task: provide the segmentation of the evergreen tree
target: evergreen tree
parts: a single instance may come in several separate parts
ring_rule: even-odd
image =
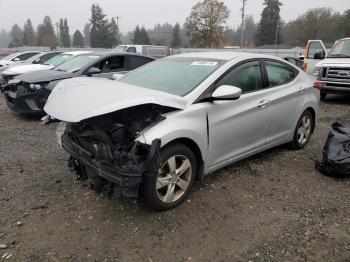
[[[172,42],[171,46],[175,48],[180,47],[181,45],[180,27],[179,23],[176,23],[173,29],[172,38]]]
[[[275,44],[276,36],[277,32],[277,44],[281,43],[281,26],[280,7],[283,4],[278,0],[264,0],[265,7],[262,12],[260,21],[258,25],[257,33],[256,38],[256,43],[258,46],[265,45],[270,45]]]
[[[349,9],[344,12],[343,17],[344,18],[343,21],[342,25],[343,37],[348,37],[350,34],[350,9]]]
[[[91,41],[91,47],[94,47],[107,48],[109,44],[109,36],[108,23],[108,19],[106,19],[106,15],[103,12],[101,8],[98,4],[93,4],[91,8],[91,16],[90,20],[91,26],[91,33],[90,37]]]
[[[69,28],[68,24],[67,19],[63,19],[61,18],[59,22],[59,28],[60,32],[59,33],[60,37],[60,41],[63,47],[70,47],[71,45],[71,41],[69,32]]]
[[[90,34],[91,32],[90,23],[86,23],[83,30],[84,38],[84,46],[90,47]]]
[[[133,38],[131,39],[133,44],[141,44],[141,31],[139,25],[137,25],[134,30],[133,33]]]
[[[11,38],[9,33],[6,30],[2,29],[0,33],[0,48],[4,48],[9,46],[10,42],[10,38]]]
[[[120,39],[120,35],[119,28],[114,18],[112,18],[110,23],[108,24],[109,34],[108,43],[108,47],[112,48],[120,44],[121,43]]]
[[[141,43],[139,44],[146,45],[150,45],[151,43],[150,39],[146,30],[145,27],[142,27],[140,31],[140,37]]]
[[[43,23],[38,25],[37,34],[37,42],[39,46],[43,46],[54,47],[57,45],[57,39],[52,22],[51,18],[49,16],[45,16]]]
[[[84,38],[82,34],[79,30],[76,30],[74,34],[73,35],[73,47],[78,47],[80,48],[84,46]]]
[[[20,27],[16,24],[14,25],[13,25],[10,33],[11,37],[11,41],[9,46],[12,47],[18,47],[22,46],[23,33]]]
[[[23,32],[23,37],[22,41],[24,46],[35,46],[36,44],[36,37],[34,29],[32,23],[30,19],[28,19],[24,25]]]

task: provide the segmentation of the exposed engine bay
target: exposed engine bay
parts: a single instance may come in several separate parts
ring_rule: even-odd
[[[159,161],[159,153],[161,142],[158,138],[149,145],[135,140],[145,128],[155,124],[165,119],[163,114],[175,110],[172,108],[149,104],[125,109],[112,113],[92,118],[76,123],[72,123],[68,124],[61,138],[63,147],[71,154],[69,165],[71,169],[75,170],[80,180],[87,180],[95,191],[100,194],[111,196],[114,192],[121,196],[130,197],[136,197],[138,194],[138,188],[142,180],[142,175],[154,175],[158,169]]]

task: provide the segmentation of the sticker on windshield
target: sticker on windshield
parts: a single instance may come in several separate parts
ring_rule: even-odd
[[[218,63],[219,62],[205,61],[195,61],[190,65],[195,66],[212,66],[212,67],[217,65]]]

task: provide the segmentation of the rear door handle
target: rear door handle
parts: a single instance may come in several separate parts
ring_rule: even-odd
[[[269,100],[263,100],[259,102],[258,107],[260,108],[264,108],[271,102]]]

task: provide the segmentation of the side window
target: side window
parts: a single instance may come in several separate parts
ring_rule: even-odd
[[[137,47],[130,47],[125,51],[128,52],[133,53],[137,53],[136,48]]]
[[[324,50],[322,44],[319,42],[315,42],[315,41],[310,43],[308,50],[307,58],[310,59],[320,59],[325,56]]]
[[[55,56],[59,54],[60,53],[51,53],[41,56],[37,62],[38,63],[42,64],[44,63]]]
[[[128,56],[130,57],[127,57],[127,70],[133,70],[152,61],[151,59],[143,57],[132,56]]]
[[[39,54],[37,53],[26,53],[21,55],[20,55],[15,58],[17,58],[21,61],[24,61],[35,55]]]
[[[230,72],[222,78],[219,82],[217,86],[225,85],[229,85],[238,87],[242,89],[242,93],[247,93],[255,91],[262,89],[262,80],[260,63],[257,61],[255,62],[249,62],[238,67]]]
[[[283,85],[288,83],[292,81],[295,77],[296,76],[294,71],[290,68],[282,64],[277,62],[265,61],[265,64],[267,73],[268,81],[268,85],[269,87],[273,87]]]
[[[125,68],[124,61],[124,56],[113,56],[115,57],[110,57],[100,62],[95,66],[100,69],[102,74],[103,73],[114,72],[121,71]]]

